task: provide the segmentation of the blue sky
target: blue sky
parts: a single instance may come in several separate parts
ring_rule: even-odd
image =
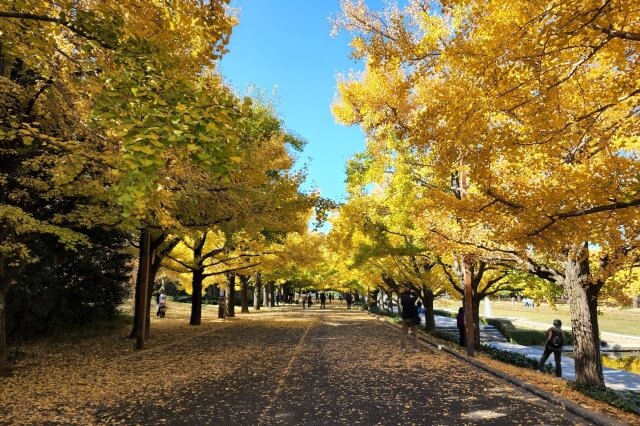
[[[364,135],[358,127],[346,127],[337,124],[331,114],[330,108],[335,92],[337,74],[361,69],[362,65],[349,57],[349,34],[343,31],[336,37],[330,37],[331,24],[328,18],[339,13],[339,0],[232,0],[230,5],[240,9],[240,24],[234,29],[229,46],[230,52],[222,59],[220,69],[225,78],[242,95],[247,87],[254,86],[270,95],[275,88],[276,106],[287,128],[305,139],[307,144],[298,161],[308,164],[308,177],[305,189],[319,188],[323,196],[342,202],[345,197],[345,162],[351,155],[364,149]]]

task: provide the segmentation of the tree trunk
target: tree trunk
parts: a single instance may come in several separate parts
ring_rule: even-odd
[[[270,303],[270,307],[274,307],[275,305],[275,301],[276,285],[274,281],[270,281],[269,284],[269,293]]]
[[[154,261],[151,266],[148,279],[147,288],[147,307],[152,306],[153,296],[153,288],[156,278],[158,272],[161,266],[162,259],[154,256]],[[151,337],[150,328],[150,322],[151,310],[146,308],[146,320],[145,335],[147,339]]]
[[[0,76],[4,76],[5,74],[5,56],[3,48],[3,44],[4,43],[0,42]]]
[[[473,315],[474,335],[474,348],[477,350],[480,346],[480,329],[479,312],[480,300],[475,293],[472,302]]]
[[[9,285],[4,283],[0,283],[0,372],[9,369],[8,360],[8,352],[6,334],[6,295],[8,291]]]
[[[587,249],[585,245],[582,254],[578,260],[568,260],[565,264],[565,280],[564,284],[565,290],[568,295],[571,315],[571,322],[574,344],[574,352],[576,383],[604,386],[604,380],[600,355],[600,344],[597,311],[597,299],[601,286],[589,284],[589,276],[588,253],[584,254]]]
[[[262,285],[261,287],[262,291],[261,294],[261,298],[262,306],[267,307],[268,300],[267,299],[267,292],[266,285]]]
[[[153,256],[151,248],[151,238],[149,229],[144,228],[141,232],[140,247],[140,261],[139,265],[140,273],[140,295],[138,299],[139,303],[137,315],[136,332],[136,349],[140,350],[144,348],[144,341],[147,336],[146,328],[147,314],[149,309],[147,293],[149,276],[150,276],[151,263]]]
[[[271,281],[267,281],[264,286],[264,306],[269,308],[272,307],[271,294]]]
[[[190,321],[189,325],[201,325],[202,296],[202,286],[204,270],[200,269],[193,270],[192,281],[192,305]]]
[[[254,310],[260,310],[261,301],[262,285],[261,277],[260,273],[256,273],[256,279],[254,291]]]
[[[466,345],[467,355],[471,356],[475,356],[475,349],[477,345],[476,333],[477,321],[477,311],[474,307],[473,286],[473,262],[466,256],[462,256],[460,263],[462,275],[462,281],[465,330]]]
[[[166,240],[166,234],[162,234],[150,242],[150,259],[154,259],[150,269],[148,280],[147,295],[148,293],[147,308],[149,308],[152,297],[153,284],[161,266],[162,256],[158,256],[156,252],[157,248]],[[132,330],[129,336],[131,338],[135,338],[137,333],[138,323],[138,316],[141,311],[140,301],[141,287],[141,271],[139,266],[136,277],[136,285],[134,299],[134,316]],[[145,338],[150,338],[150,309],[146,309],[145,315],[146,319]],[[139,265],[143,263],[142,253],[139,254]],[[143,243],[141,233],[140,246],[141,248]]]
[[[249,313],[249,293],[248,295],[249,289],[249,277],[244,275],[239,275],[240,280],[241,284],[241,313]]]
[[[137,334],[138,322],[139,322],[138,317],[141,310],[140,307],[140,297],[141,291],[140,286],[142,285],[141,276],[141,271],[140,266],[138,266],[136,277],[136,281],[134,299],[134,312],[132,329],[129,335],[129,338],[135,338]],[[141,254],[139,254],[139,265],[141,260]]]
[[[423,305],[425,309],[425,324],[426,330],[430,331],[434,331],[436,328],[435,324],[434,309],[433,307],[434,303],[434,295],[432,291],[423,287],[423,293],[422,297]]]
[[[230,273],[227,275],[228,283],[228,292],[227,304],[228,308],[227,313],[228,317],[235,317],[235,274]]]
[[[373,291],[369,292],[368,296],[369,298],[369,310],[373,311],[377,309],[377,299],[379,291],[378,289],[374,289]]]

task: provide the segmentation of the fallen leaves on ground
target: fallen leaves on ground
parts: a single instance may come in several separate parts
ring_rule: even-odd
[[[640,424],[640,420],[639,416],[623,410],[601,401],[595,400],[580,392],[569,387],[566,381],[548,374],[539,373],[534,370],[519,367],[495,360],[479,352],[474,359],[492,368],[503,372],[511,376],[519,379],[547,392],[564,398],[574,402],[590,410],[607,415],[629,425]],[[453,349],[458,350],[457,346],[442,342],[438,343],[444,344]]]
[[[528,394],[515,395],[513,387],[442,352],[424,348],[422,352],[401,355],[398,350],[399,337],[396,332],[365,313],[335,309],[321,314],[316,310],[266,309],[224,321],[217,319],[217,308],[203,306],[203,324],[196,327],[188,325],[189,305],[172,304],[166,319],[152,318],[152,338],[147,341],[145,350],[135,351],[133,339],[127,339],[128,329],[97,338],[54,344],[41,342],[22,347],[27,355],[16,364],[13,377],[0,378],[0,423],[17,424],[135,424],[151,418],[156,423],[171,422],[171,416],[195,416],[204,412],[233,413],[235,422],[248,423],[257,419],[283,424],[294,421],[294,413],[323,413],[325,422],[350,424],[369,415],[361,408],[366,406],[375,413],[395,413],[395,420],[411,424],[416,410],[437,405],[444,417],[460,415],[460,407],[466,407],[463,415],[471,419],[498,418],[510,410],[524,409],[530,405]],[[568,388],[564,382],[478,356],[481,362],[629,424],[637,423],[638,417],[593,400]],[[412,399],[403,398],[405,383],[418,383]],[[495,409],[491,411],[482,410],[487,399],[491,400]],[[502,408],[499,401],[508,401],[510,405]],[[337,343],[349,339],[347,345]]]

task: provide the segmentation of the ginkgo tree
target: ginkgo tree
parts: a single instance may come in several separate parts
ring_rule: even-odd
[[[432,10],[430,2],[413,1],[403,10],[393,6],[382,12],[370,11],[363,2],[343,2],[343,14],[336,22],[338,27],[354,31],[354,55],[367,61],[364,74],[351,76],[339,83],[339,99],[333,110],[344,123],[361,125],[373,144],[394,142],[419,152],[430,169],[430,177],[441,189],[454,173],[462,178],[462,200],[453,193],[430,191],[434,198],[441,200],[442,217],[456,218],[465,229],[481,230],[482,239],[457,236],[458,242],[480,254],[485,251],[510,252],[524,268],[563,287],[569,297],[575,343],[577,381],[585,383],[603,384],[598,345],[597,298],[604,281],[629,261],[637,246],[638,167],[637,56],[639,12],[628,1],[614,2],[585,1],[544,3],[444,1]]]
[[[630,304],[635,308],[637,307],[640,290],[640,272],[637,265],[632,266],[621,270],[608,279],[602,289],[603,295],[611,302],[621,306],[627,306]]]
[[[174,217],[185,229],[183,243],[170,255],[171,261],[192,272],[193,276],[191,287],[193,293],[191,325],[201,324],[201,296],[203,279],[209,276],[251,269],[254,265],[240,262],[253,257],[257,262],[262,255],[270,251],[269,247],[272,242],[290,232],[300,232],[305,227],[316,196],[302,193],[299,188],[305,175],[293,170],[294,158],[289,150],[301,149],[303,142],[285,130],[281,120],[270,107],[257,103],[248,109],[235,125],[239,132],[234,168],[222,176],[191,172],[181,175],[179,179],[169,179],[169,187],[183,188],[173,194]]]
[[[194,103],[196,108],[211,108],[208,133],[222,134],[220,108],[226,108],[231,97],[218,89],[213,92],[223,95],[219,100],[212,96],[199,100],[205,93],[210,94],[212,87],[197,87],[212,79],[198,78],[204,67],[212,66],[224,51],[236,18],[226,8],[224,0],[202,3],[195,0],[175,3],[139,2],[106,3],[102,2],[43,2],[36,6],[29,2],[13,0],[0,13],[2,32],[10,36],[3,46],[26,70],[36,71],[36,79],[42,81],[40,91],[64,87],[64,100],[85,114],[83,120],[86,124],[91,115],[107,137],[113,137],[122,143],[121,151],[123,169],[116,167],[114,172],[125,172],[121,184],[113,186],[126,214],[136,210],[149,193],[143,190],[155,178],[154,172],[163,165],[164,150],[168,146],[184,146],[191,156],[210,163],[221,158],[190,145],[202,131],[197,126],[207,126],[189,118],[186,103]],[[109,156],[106,152],[91,152],[95,155]]]
[[[190,325],[201,325],[201,318],[202,296],[206,287],[220,281],[220,277],[250,268],[254,264],[236,266],[232,264],[238,259],[247,258],[247,254],[235,252],[229,245],[229,236],[221,232],[205,231],[196,231],[182,237],[181,241],[164,259],[165,268],[168,268],[180,274],[183,286],[192,297],[192,308],[190,320]]]
[[[462,248],[454,240],[468,237],[473,227],[467,226],[463,235],[457,219],[440,215],[440,199],[430,192],[434,187],[443,192],[430,177],[429,169],[423,165],[424,160],[417,153],[401,151],[398,143],[391,143],[383,147],[369,146],[368,151],[351,159],[348,171],[349,192],[353,195],[341,209],[340,220],[349,224],[336,227],[337,240],[352,235],[356,228],[363,234],[356,246],[355,260],[360,263],[364,261],[371,263],[375,259],[386,286],[393,292],[398,292],[401,286],[410,286],[422,297],[426,310],[427,328],[434,328],[433,309],[433,299],[446,292],[455,297],[462,297],[464,293],[464,275],[459,257],[451,255]],[[515,262],[504,254],[479,253],[469,265],[473,324],[475,342],[479,344],[479,304],[484,297],[505,291],[515,291],[520,288],[508,279]],[[390,146],[394,151],[390,156]]]
[[[14,0],[4,3],[0,10],[0,28],[3,54],[13,62],[12,76],[23,75],[22,81],[33,80],[31,100],[25,104],[28,111],[49,92],[56,93],[61,106],[75,114],[75,123],[103,144],[97,147],[79,138],[80,133],[57,134],[41,127],[40,123],[22,115],[11,115],[9,124],[18,139],[11,134],[4,140],[16,140],[26,146],[33,142],[66,149],[74,146],[73,158],[88,158],[101,163],[109,180],[110,200],[119,202],[124,224],[134,227],[156,223],[154,211],[160,208],[156,188],[161,171],[169,165],[167,152],[224,176],[232,162],[235,131],[233,113],[240,113],[243,107],[218,81],[212,67],[224,52],[236,19],[226,0],[206,2],[193,1],[162,3],[152,1],[136,2],[42,2],[36,5],[29,1]],[[60,176],[68,177],[80,167],[61,170]],[[190,114],[208,116],[210,123],[191,118]]]
[[[69,110],[59,110],[59,114],[47,112],[48,107],[56,104],[56,99],[46,95],[40,95],[35,103],[31,85],[20,83],[0,75],[0,165],[0,279],[0,369],[6,368],[7,350],[5,333],[6,303],[6,294],[22,273],[25,266],[38,260],[29,248],[30,244],[40,236],[48,235],[58,239],[62,247],[72,251],[88,244],[88,238],[69,226],[69,221],[51,208],[47,209],[35,209],[37,205],[62,206],[61,201],[64,197],[82,193],[84,189],[90,193],[96,181],[100,181],[99,165],[79,154],[75,143],[54,143],[63,133],[77,131],[82,135],[82,130],[69,125],[65,121]],[[23,132],[24,128],[20,128],[14,117],[26,117],[30,121],[29,128],[39,128],[37,133],[53,143],[49,144],[40,138],[33,138]],[[67,203],[68,215],[84,219],[90,210],[86,203],[73,204]],[[97,141],[89,139],[86,143],[98,147]]]
[[[322,265],[325,258],[323,255],[325,247],[326,236],[320,233],[308,230],[300,232],[293,232],[289,233],[279,242],[272,247],[271,251],[275,255],[266,257],[261,267],[262,275],[268,280],[281,282],[285,282],[289,280],[303,277],[310,278],[310,272],[315,270]]]
[[[355,184],[356,178],[350,173],[353,193],[342,207],[330,234],[330,239],[334,245],[347,258],[351,260],[351,267],[376,274],[375,287],[380,287],[390,294],[394,293],[399,294],[404,286],[411,288],[421,297],[426,310],[426,324],[429,329],[435,328],[433,313],[433,300],[451,287],[440,271],[437,254],[427,246],[422,245],[422,231],[415,228],[403,210],[406,204],[401,201],[405,197],[399,196],[401,191],[392,180],[383,177],[384,183],[374,181],[373,185],[379,185],[367,194],[360,192]]]

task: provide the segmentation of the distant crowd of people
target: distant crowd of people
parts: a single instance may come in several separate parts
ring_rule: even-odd
[[[334,292],[329,292],[321,291],[319,292],[296,293],[293,297],[293,302],[297,305],[301,305],[303,309],[310,308],[314,303],[319,304],[319,309],[326,309],[327,301],[330,305],[335,299]],[[351,309],[354,299],[352,293],[344,293],[346,294],[339,293],[337,297],[340,304],[344,300],[348,309]]]
[[[522,299],[523,306],[526,307],[531,307],[531,308],[535,307],[535,303],[533,299],[525,297],[525,298]]]
[[[426,313],[423,305],[416,293],[409,288],[405,288],[402,292],[398,301],[400,311],[401,323],[400,351],[405,352],[407,348],[407,339],[411,338],[412,350],[419,353],[420,349],[418,335],[418,326],[422,321],[422,316]],[[553,323],[553,327],[549,328],[545,334],[544,341],[544,351],[538,363],[538,368],[542,371],[548,358],[553,354],[555,363],[555,374],[560,378],[562,374],[561,363],[561,356],[563,344],[563,333],[560,320],[556,319]],[[334,299],[334,292],[316,291],[295,293],[285,296],[284,301],[292,304],[301,305],[303,309],[311,308],[314,303],[319,304],[319,309],[326,309],[326,302],[331,303]],[[466,347],[466,323],[464,307],[459,307],[456,317],[456,324],[459,334],[458,344],[462,347]],[[385,308],[394,311],[393,298],[389,295],[381,293],[377,297],[378,303]],[[351,292],[337,293],[337,298],[340,303],[345,302],[348,310],[352,308],[354,296]],[[535,307],[533,298],[525,297],[520,299],[525,307]],[[276,306],[282,299],[282,295],[276,295]],[[511,298],[512,305],[516,300],[516,295],[512,293]]]

